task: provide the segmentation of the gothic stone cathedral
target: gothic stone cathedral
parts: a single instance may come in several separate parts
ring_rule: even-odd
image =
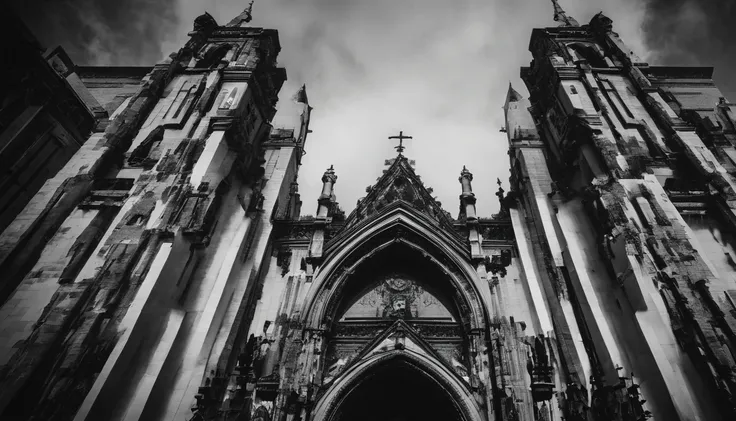
[[[459,213],[455,219],[436,202],[402,150],[347,217],[335,201],[339,164],[325,172],[314,218],[301,216],[297,177],[308,134],[311,110],[304,87],[297,93],[294,127],[275,127],[276,99],[287,73],[275,64],[280,48],[277,31],[249,26],[249,9],[222,27],[207,13],[197,18],[184,48],[149,69],[76,67],[60,48],[41,56],[30,34],[19,28],[13,43],[34,67],[5,88],[0,139],[3,191],[0,224],[0,420],[324,421],[415,420],[496,421],[711,421],[736,419],[736,250],[736,110],[712,84],[712,68],[656,67],[640,61],[613,32],[611,20],[600,13],[582,27],[553,1],[559,26],[532,30],[530,48],[534,60],[520,72],[531,96],[527,100],[509,86],[505,107],[511,174],[509,192],[498,189],[501,211],[489,219],[477,216],[470,169],[459,171]],[[44,173],[47,144],[64,152],[64,161]],[[16,184],[25,186],[22,193],[9,195]]]

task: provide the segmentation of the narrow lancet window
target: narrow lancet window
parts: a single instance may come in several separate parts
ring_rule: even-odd
[[[236,99],[238,91],[238,87],[235,87],[230,93],[220,107],[220,109],[226,109],[224,110],[231,109],[236,103]]]

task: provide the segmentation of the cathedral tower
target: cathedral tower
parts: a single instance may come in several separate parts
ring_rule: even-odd
[[[277,31],[248,26],[251,8],[223,27],[207,13],[197,18],[185,47],[151,68],[80,68],[76,88],[101,107],[93,133],[60,171],[47,182],[0,235],[1,304],[0,325],[0,418],[4,420],[79,420],[188,419],[213,412],[246,375],[234,376],[241,364],[254,307],[271,260],[273,219],[298,219],[300,206],[296,177],[307,136],[310,112],[304,87],[298,95],[300,124],[296,127],[272,128],[277,96],[287,74],[275,64],[280,48]]]
[[[510,154],[512,192],[507,201],[521,250],[527,248],[532,259],[524,272],[538,279],[559,348],[561,368],[567,387],[588,392],[586,413],[567,414],[565,419],[656,420],[723,420],[736,418],[736,364],[736,327],[734,245],[734,192],[736,168],[735,106],[727,102],[712,81],[712,68],[658,67],[642,62],[613,31],[612,21],[601,13],[582,27],[553,1],[558,27],[533,29],[530,45],[534,61],[520,73],[531,95],[527,100],[510,87],[505,107]]]

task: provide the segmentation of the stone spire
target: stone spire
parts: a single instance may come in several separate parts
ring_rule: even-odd
[[[471,183],[473,179],[472,173],[464,165],[460,175],[458,181],[461,182],[462,187],[462,191],[465,195],[467,193],[472,194],[472,190]]]
[[[505,103],[504,108],[504,110],[508,110],[509,106],[510,103],[517,102],[523,100],[523,96],[514,89],[511,83],[509,81],[509,85]]]
[[[251,0],[250,2],[244,11],[232,20],[226,25],[229,27],[243,27],[252,20],[252,11],[254,0]]]
[[[468,220],[476,220],[477,218],[475,208],[476,199],[472,189],[471,183],[473,179],[472,174],[464,165],[458,180],[461,184],[462,188],[462,193],[460,197],[461,205],[461,212],[465,214]]]
[[[462,190],[460,197],[460,213],[459,217],[463,219],[468,229],[468,238],[471,248],[471,256],[475,258],[481,256],[481,241],[478,230],[478,220],[476,212],[476,198],[473,192],[471,183],[473,179],[472,174],[464,165],[458,180],[461,184]]]
[[[312,131],[310,128],[311,114],[313,108],[309,103],[307,92],[306,85],[302,85],[292,96],[290,101],[278,101],[278,110],[272,123],[274,127],[282,128],[288,131],[293,129],[293,135],[300,150],[297,156],[297,163],[301,164],[307,138]]]
[[[302,86],[295,94],[292,98],[293,101],[300,104],[304,104],[309,105],[309,103],[306,90],[306,84],[303,84]]]
[[[521,141],[525,144],[528,142],[538,142],[539,140],[534,119],[529,111],[531,105],[530,101],[515,90],[510,84],[504,108],[505,120],[505,126],[501,131],[506,133],[510,144],[515,144],[514,142]]]
[[[323,186],[322,192],[318,200],[318,209],[316,219],[320,220],[324,220],[327,218],[330,207],[330,203],[333,199],[334,192],[333,191],[334,185],[337,181],[337,177],[334,170],[334,166],[331,165],[329,169],[327,169],[322,178]]]
[[[566,13],[559,4],[558,0],[552,0],[553,5],[554,9],[554,21],[560,22],[560,26],[579,27],[579,23],[572,17],[567,15]]]

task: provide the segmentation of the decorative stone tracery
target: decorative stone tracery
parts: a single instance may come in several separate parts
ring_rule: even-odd
[[[425,216],[398,201],[394,206],[386,208],[369,223],[360,226],[348,237],[337,238],[340,244],[329,246],[321,266],[317,271],[301,317],[303,329],[319,329],[327,333],[318,339],[304,331],[302,340],[291,345],[290,349],[301,349],[295,371],[281,383],[296,391],[306,387],[314,392],[306,393],[303,405],[313,402],[312,420],[332,420],[351,382],[359,381],[370,365],[405,354],[420,359],[422,370],[444,388],[452,392],[452,401],[458,403],[462,420],[483,420],[479,405],[487,405],[490,398],[486,394],[488,355],[477,350],[485,349],[482,337],[470,333],[484,330],[487,322],[485,289],[478,288],[480,281],[466,251],[456,246],[454,237],[444,237]],[[395,272],[381,274],[379,267],[388,264],[405,266],[409,273]],[[404,329],[413,339],[399,339],[406,334],[392,333],[396,322],[409,323]],[[385,344],[370,342],[377,337],[399,341],[383,351]],[[420,270],[421,278],[417,278],[410,270]],[[373,312],[365,313],[365,308],[374,308]],[[401,256],[391,261],[391,255]]]

